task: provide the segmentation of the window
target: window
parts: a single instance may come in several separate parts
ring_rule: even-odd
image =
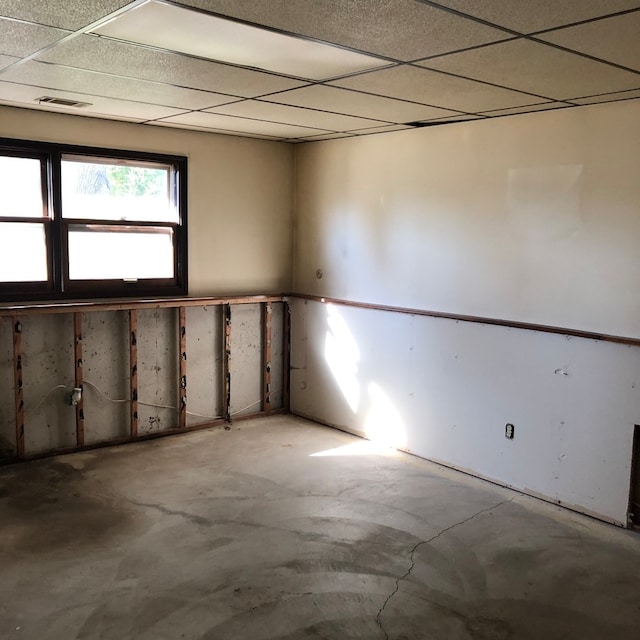
[[[23,142],[0,139],[0,294],[3,300],[138,296],[182,295],[187,293],[186,249],[186,158],[133,152]]]

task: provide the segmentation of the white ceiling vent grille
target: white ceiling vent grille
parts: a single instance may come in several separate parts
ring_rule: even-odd
[[[68,107],[81,108],[91,106],[91,103],[84,102],[60,98],[49,96],[43,96],[36,99],[39,104],[49,104]]]

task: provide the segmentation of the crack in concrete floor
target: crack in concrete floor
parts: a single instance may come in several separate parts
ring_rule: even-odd
[[[420,547],[431,543],[444,534],[458,527],[471,521],[477,517],[500,507],[505,504],[514,500],[520,496],[516,496],[502,501],[496,504],[481,510],[466,518],[443,529],[429,539],[421,541],[415,544],[410,551],[409,555],[410,565],[408,569],[405,573],[395,580],[395,586],[391,593],[389,594],[380,608],[375,618],[376,623],[383,633],[386,640],[390,640],[389,636],[382,622],[382,614],[389,603],[398,592],[400,587],[400,583],[409,577],[415,567],[415,554]]]

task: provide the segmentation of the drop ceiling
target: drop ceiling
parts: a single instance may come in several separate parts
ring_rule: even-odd
[[[0,104],[168,127],[297,142],[353,136],[553,109],[578,108],[582,105],[640,98],[640,0],[303,0],[137,0],[130,2],[122,0],[0,0]],[[43,101],[44,97],[84,103],[80,108]]]

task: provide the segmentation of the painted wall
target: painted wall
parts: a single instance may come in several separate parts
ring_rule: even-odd
[[[464,322],[295,300],[293,306],[291,401],[295,413],[401,448],[424,457],[621,524],[625,523],[628,503],[633,424],[640,422],[640,353],[637,347],[561,335]],[[516,428],[513,440],[505,439],[505,425],[510,422]]]
[[[10,108],[0,106],[0,137],[4,137],[184,155],[188,157],[188,207],[189,292],[191,296],[278,293],[289,291],[291,284],[291,271],[293,150],[289,144],[181,130]]]
[[[297,148],[297,218],[294,291],[376,303],[546,324],[640,338],[640,162],[640,104],[638,100],[370,136],[302,145]],[[324,273],[321,281],[316,278],[318,268]]]
[[[343,299],[542,324],[640,338],[640,138],[640,103],[632,101],[307,145],[297,148],[297,208],[294,277],[295,292]],[[620,523],[626,522],[633,424],[640,422],[640,349],[610,343],[517,329],[299,301],[293,307],[291,408],[297,413],[359,433],[390,437],[401,424],[401,446],[417,454]],[[514,423],[517,435],[511,442],[504,437],[505,423]]]

